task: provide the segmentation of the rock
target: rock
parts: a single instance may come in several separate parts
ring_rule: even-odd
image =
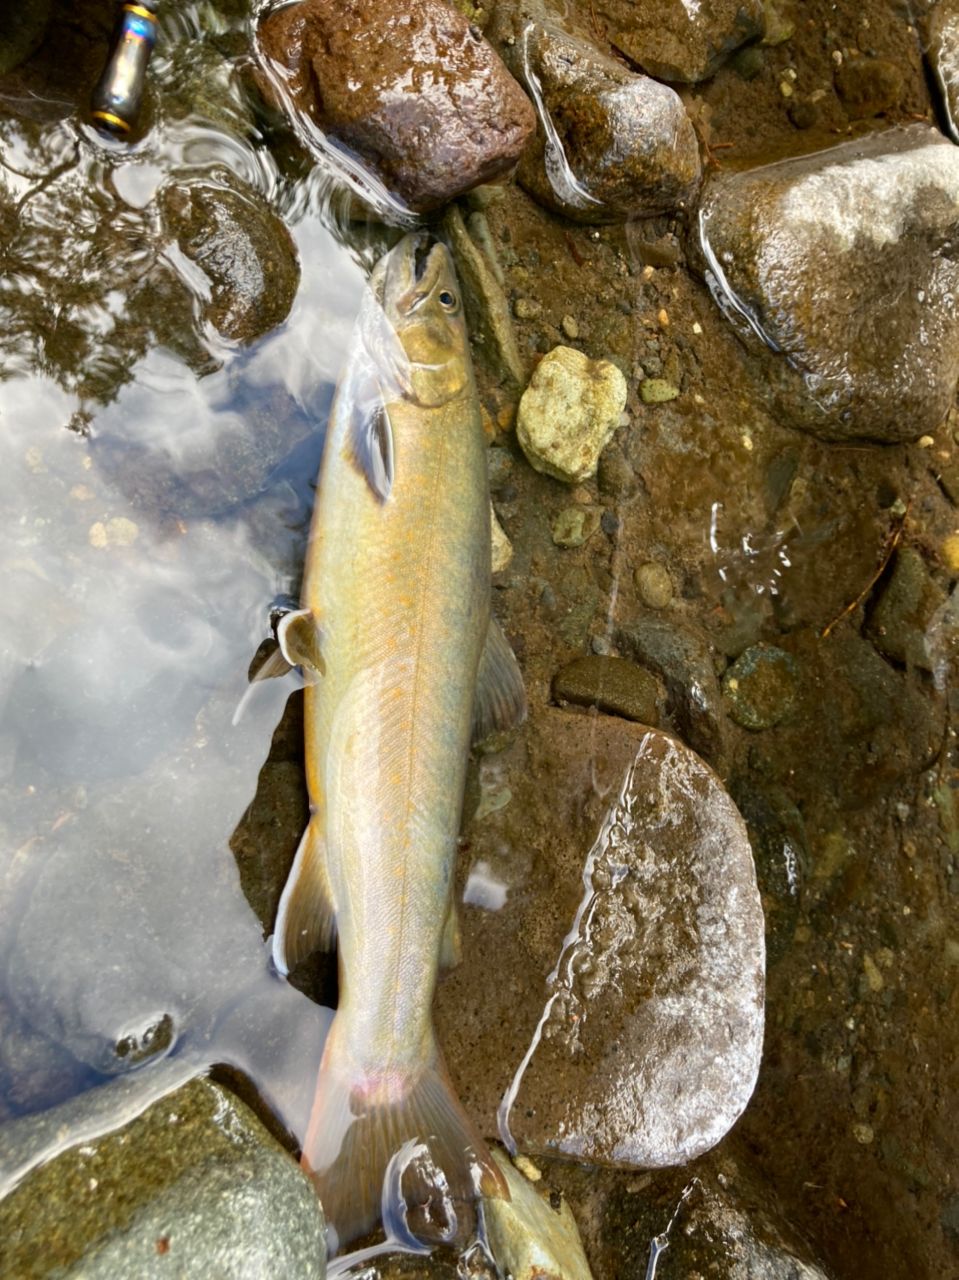
[[[655,404],[667,402],[678,397],[680,393],[678,388],[665,379],[652,377],[644,379],[639,385],[640,397],[644,404]]]
[[[513,745],[497,759],[513,801],[466,830],[472,865],[506,884],[505,904],[497,911],[463,908],[464,962],[440,987],[437,1006],[439,1036],[464,1105],[492,1133],[501,1096],[508,1131],[523,1152],[559,1154],[593,1163],[649,1168],[686,1162],[716,1143],[742,1111],[754,1086],[763,1037],[763,919],[745,825],[714,775],[694,754],[671,737],[613,718],[576,716],[548,710],[532,716]],[[495,1041],[498,1053],[484,1058],[477,1048]],[[550,975],[540,988],[535,974]]]
[[[376,181],[413,211],[424,212],[442,206],[456,196],[511,169],[535,128],[532,106],[481,33],[462,13],[438,0],[404,0],[403,5],[384,7],[375,0],[309,0],[270,13],[259,26],[259,45],[265,56],[277,63],[293,106],[332,141],[355,151]]]
[[[660,609],[666,608],[671,602],[673,597],[673,586],[668,570],[662,565],[652,561],[639,567],[635,573],[635,582],[642,602],[649,608]]]
[[[459,208],[453,207],[445,215],[443,224],[462,288],[469,331],[475,347],[477,360],[487,367],[498,383],[516,392],[526,382],[526,368],[519,349],[506,296],[486,254],[476,244],[468,232]]]
[[[588,223],[614,222],[651,216],[685,206],[701,177],[696,133],[679,96],[670,87],[633,72],[595,47],[588,39],[559,29],[536,0],[525,0],[518,9],[499,6],[490,33],[514,74],[527,88],[540,118],[536,142],[524,152],[517,173],[522,186],[542,205],[577,221]]]
[[[728,753],[728,734],[719,682],[715,672],[711,646],[704,634],[689,626],[656,618],[645,617],[617,631],[616,641],[620,648],[637,662],[651,670],[665,682],[668,700],[667,709],[682,738],[721,773],[725,769]]]
[[[609,42],[650,75],[662,80],[694,82],[709,78],[732,52],[746,42],[763,34],[763,0],[717,0],[707,6],[687,4],[682,0],[665,0],[661,3],[641,0],[595,0],[596,19]]]
[[[627,397],[626,381],[619,369],[608,360],[593,360],[572,348],[557,346],[540,361],[520,401],[517,422],[517,438],[529,462],[537,470],[569,483],[577,483],[595,474],[600,454],[618,425]]]
[[[796,700],[798,675],[796,664],[791,655],[771,645],[759,644],[745,650],[725,672],[722,687],[733,719],[744,728],[757,731],[774,727],[790,713]]]
[[[561,510],[552,522],[552,539],[556,545],[566,548],[574,548],[584,545],[600,527],[601,513],[597,508],[573,506]]]
[[[618,499],[627,498],[635,492],[637,485],[635,474],[622,449],[614,443],[605,448],[600,456],[597,473],[597,483],[601,494]]]
[[[159,196],[166,233],[176,240],[184,255],[204,272],[210,283],[210,299],[205,308],[205,317],[223,337],[245,344],[279,326],[289,313],[299,284],[299,265],[290,232],[262,198],[250,189],[238,190],[234,180],[215,183],[206,178],[167,185]]]
[[[506,1178],[511,1200],[489,1199],[485,1201],[485,1221],[492,1253],[501,1271],[516,1280],[593,1280],[583,1250],[576,1223],[568,1204],[562,1198],[554,1208],[549,1197],[540,1191],[498,1150],[493,1150],[494,1159]]]
[[[670,1170],[638,1178],[607,1170],[582,1168],[566,1162],[553,1162],[546,1175],[576,1205],[586,1250],[597,1279],[698,1280],[829,1280],[810,1248],[790,1222],[766,1178],[734,1153],[730,1142],[720,1150],[699,1160],[693,1169]]]
[[[908,545],[897,552],[891,575],[881,591],[868,621],[867,632],[882,653],[898,662],[928,670],[932,667],[926,643],[926,634],[935,613],[945,600],[945,594],[933,580],[920,553]]]
[[[780,358],[768,358],[769,375],[780,412],[791,422],[827,439],[909,440],[936,429],[951,405],[959,376],[959,312],[952,303],[959,285],[959,262],[946,250],[959,228],[959,150],[926,124],[881,132],[808,156],[714,179],[706,190],[700,214],[702,270],[719,303],[747,343],[756,346],[757,334]]]
[[[595,706],[601,711],[652,726],[660,724],[659,705],[664,693],[658,681],[645,669],[621,657],[596,655],[578,658],[558,672],[553,681],[553,695],[556,699],[584,706]]]
[[[297,1280],[321,1280],[326,1273],[325,1227],[322,1212],[309,1180],[245,1105],[221,1086],[200,1079],[189,1082],[120,1128],[63,1150],[56,1158],[33,1170],[0,1204],[0,1271],[23,1280],[52,1276],[104,1280],[145,1280],[173,1275],[189,1280],[221,1276],[236,1280],[259,1280],[277,1274]]]
[[[901,99],[903,88],[903,75],[896,64],[885,59],[860,57],[855,59],[845,59],[835,74],[836,89],[849,117],[853,119],[865,119],[895,108]]]
[[[512,561],[513,555],[513,549],[509,539],[498,520],[495,510],[491,507],[491,564],[493,573],[497,573],[506,569]]]
[[[959,143],[959,0],[937,0],[926,19],[925,30],[926,57],[941,96],[947,128],[954,141]]]
[[[786,954],[792,943],[801,912],[804,884],[809,870],[809,851],[802,815],[781,788],[757,786],[746,780],[731,783],[731,793],[746,823],[754,858],[765,918],[767,964],[770,969]]]

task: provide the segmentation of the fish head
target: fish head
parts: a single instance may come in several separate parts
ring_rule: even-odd
[[[424,232],[407,234],[381,262],[372,283],[378,295],[384,321],[402,350],[400,378],[405,396],[423,407],[439,407],[469,394],[474,383],[461,293],[451,256],[447,247]]]

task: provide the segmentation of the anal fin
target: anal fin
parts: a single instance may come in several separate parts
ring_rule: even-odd
[[[301,840],[279,904],[273,938],[273,960],[278,971],[284,975],[315,950],[332,948],[335,937],[335,911],[326,863],[326,852],[319,814],[314,814]]]
[[[491,618],[478,669],[473,728],[473,742],[479,742],[494,732],[500,732],[517,726],[526,718],[527,706],[523,678],[514,654],[499,625]]]
[[[439,961],[441,969],[446,970],[452,969],[460,963],[462,956],[462,937],[458,911],[455,903],[451,900],[440,945]]]
[[[285,613],[277,627],[277,636],[282,656],[289,665],[302,667],[305,679],[314,683],[316,678],[325,674],[326,666],[322,651],[320,632],[316,617],[310,608]]]

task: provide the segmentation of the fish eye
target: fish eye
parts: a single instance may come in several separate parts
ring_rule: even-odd
[[[456,305],[456,297],[450,290],[443,290],[438,295],[438,300],[441,306],[448,310],[453,310]]]

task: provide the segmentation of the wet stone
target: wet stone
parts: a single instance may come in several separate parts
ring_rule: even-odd
[[[599,460],[597,474],[597,481],[600,493],[613,498],[626,498],[635,492],[637,485],[636,476],[623,451],[617,444],[610,444],[602,453]]]
[[[517,438],[528,460],[535,469],[568,483],[575,483],[595,475],[600,455],[618,425],[627,397],[626,381],[619,369],[608,360],[593,360],[573,348],[557,346],[540,361],[521,399],[517,419]]]
[[[711,76],[728,56],[743,44],[763,34],[763,5],[761,0],[716,0],[708,5],[690,5],[681,0],[638,0],[597,0],[595,7],[596,18],[608,40],[651,76],[668,81],[698,82]]]
[[[665,403],[678,397],[680,393],[679,388],[662,378],[651,377],[643,380],[639,385],[640,397],[644,404],[654,404]]]
[[[491,508],[491,567],[493,573],[501,572],[507,568],[512,561],[513,549],[509,539],[501,525],[495,511]]]
[[[769,645],[761,644],[748,649],[728,668],[723,680],[723,690],[733,719],[744,728],[757,731],[773,727],[790,714],[796,700],[798,673],[795,661],[787,652]]]
[[[728,731],[719,682],[716,675],[710,643],[704,634],[691,626],[653,617],[644,617],[620,629],[616,638],[621,649],[636,661],[658,675],[666,684],[669,715],[683,739],[721,773],[725,769],[728,753]]]
[[[959,142],[959,0],[937,0],[926,19],[925,30],[926,57],[935,83],[938,87],[948,130],[954,141]]]
[[[524,152],[517,174],[522,185],[541,204],[578,222],[599,223],[653,216],[685,205],[701,177],[696,135],[679,96],[671,88],[629,70],[583,38],[534,19],[543,11],[533,0],[528,0],[516,11],[500,7],[490,32],[515,76],[527,86],[540,119],[537,141]]]
[[[278,64],[294,106],[334,141],[354,150],[391,194],[418,213],[438,208],[457,195],[507,172],[515,163],[535,126],[533,107],[480,32],[462,13],[438,0],[403,0],[402,5],[385,7],[374,0],[307,0],[271,13],[259,27],[259,43],[264,54]]]
[[[573,1214],[565,1201],[561,1200],[554,1206],[548,1193],[536,1188],[500,1151],[494,1151],[494,1159],[505,1176],[510,1193],[510,1200],[491,1199],[486,1202],[485,1218],[491,1248],[499,1268],[515,1280],[592,1280]]]
[[[932,578],[921,554],[913,547],[903,547],[897,553],[891,575],[882,589],[868,622],[868,634],[882,653],[898,662],[930,670],[932,666],[926,642],[926,633],[936,611],[945,601],[945,595]]]
[[[656,678],[640,666],[621,657],[592,655],[578,658],[558,672],[553,681],[553,696],[558,700],[588,707],[595,706],[601,711],[655,727],[660,723],[659,707],[664,692]]]
[[[468,906],[463,911],[464,961],[437,993],[439,1032],[460,1096],[488,1133],[495,1133],[497,1105],[508,1089],[508,1128],[520,1150],[630,1167],[655,1167],[688,1161],[718,1141],[746,1105],[758,1068],[763,1022],[763,917],[744,823],[714,775],[692,752],[668,736],[616,719],[545,711],[533,716],[497,764],[512,793],[512,803],[467,828],[471,862],[460,870],[467,879],[476,869],[505,883],[505,903],[496,913]],[[493,1037],[500,1049],[484,1062],[477,1049]],[[474,997],[481,980],[484,999]]]
[[[716,298],[746,343],[758,350],[761,339],[768,345],[767,370],[778,409],[788,422],[828,439],[907,440],[935,430],[950,408],[959,376],[959,313],[952,302],[959,286],[959,263],[949,250],[959,227],[959,151],[936,130],[919,124],[872,134],[819,153],[713,179],[704,194],[700,217],[702,260],[699,265]]]
[[[235,181],[181,181],[165,187],[159,199],[167,234],[176,240],[184,255],[205,273],[210,285],[210,299],[205,308],[205,317],[223,337],[246,344],[277,327],[289,315],[299,282],[299,266],[291,234],[262,198],[250,189],[239,190]]]
[[[121,1128],[69,1148],[28,1175],[0,1204],[0,1272],[24,1280],[46,1277],[82,1277],[86,1280],[146,1280],[175,1274],[185,1280],[209,1280],[213,1275],[248,1280],[276,1274],[295,1280],[320,1280],[326,1274],[324,1220],[312,1187],[291,1156],[278,1145],[243,1102],[218,1085],[198,1078],[167,1096]],[[11,1141],[27,1141],[32,1120],[20,1121]],[[65,1123],[68,1109],[85,1106],[82,1098],[62,1109]]]

